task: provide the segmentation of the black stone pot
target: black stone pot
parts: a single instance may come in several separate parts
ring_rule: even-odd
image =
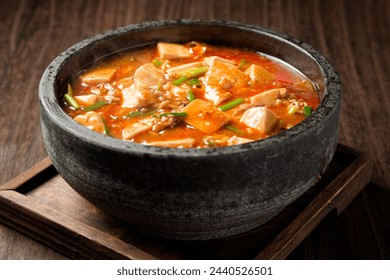
[[[136,229],[155,236],[176,239],[208,239],[224,237],[241,233],[259,226],[268,221],[309,188],[329,164],[336,149],[341,97],[340,83],[337,73],[326,58],[308,45],[288,36],[255,26],[232,22],[209,20],[171,20],[131,25],[106,32],[85,40],[68,49],[53,61],[42,76],[39,88],[39,96],[41,112],[41,125],[47,151],[60,175],[81,195],[103,211]],[[148,146],[115,139],[94,132],[72,120],[62,109],[59,101],[66,90],[67,84],[75,73],[98,58],[126,49],[152,44],[160,41],[179,42],[198,41],[252,49],[280,58],[301,71],[319,87],[321,106],[300,124],[275,136],[263,140],[230,147],[199,149],[177,149]]]

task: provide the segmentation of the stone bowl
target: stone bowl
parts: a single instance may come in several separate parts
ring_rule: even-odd
[[[327,167],[333,157],[337,144],[341,95],[340,81],[334,68],[324,56],[308,45],[289,36],[256,26],[233,22],[210,20],[167,20],[130,25],[105,32],[82,41],[62,53],[48,66],[41,79],[39,87],[42,132],[48,154],[59,173],[73,189],[103,212],[136,230],[157,237],[181,240],[204,240],[236,235],[258,227],[276,216],[280,211],[310,188]],[[180,42],[197,41],[253,49],[281,59],[299,70],[318,86],[322,104],[311,115],[298,125],[275,136],[262,140],[236,146],[199,149],[177,149],[148,146],[115,139],[94,132],[72,120],[63,110],[59,102],[65,92],[67,84],[78,71],[102,57],[123,50],[153,44],[159,41]]]

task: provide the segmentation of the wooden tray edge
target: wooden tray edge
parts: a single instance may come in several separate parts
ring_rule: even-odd
[[[157,259],[156,257],[130,244],[92,228],[87,229],[97,233],[93,236],[79,232],[85,224],[54,209],[38,204],[31,199],[15,191],[21,185],[52,165],[49,158],[45,158],[29,169],[25,171],[0,187],[0,221],[5,224],[38,241],[72,258],[82,258],[105,259],[109,258],[118,259]],[[338,144],[338,150],[355,156],[353,162],[344,170],[311,202],[306,209],[283,230],[277,236],[268,246],[259,252],[255,259],[285,259],[329,213],[335,209],[341,213],[370,180],[372,165],[370,157],[352,148]],[[63,215],[71,225],[71,229],[55,222],[57,215]],[[63,238],[61,234],[52,235],[59,228],[71,236]],[[83,242],[83,250],[68,245],[77,242]],[[48,219],[50,232],[45,229]],[[358,185],[354,188],[347,188],[352,184]],[[104,246],[109,239],[110,246]],[[33,207],[34,211],[30,208],[24,205],[29,205]],[[14,207],[20,208],[16,212]],[[115,251],[110,247],[115,246]],[[48,211],[52,215],[47,216]],[[319,202],[322,207],[318,208]],[[98,249],[93,249],[98,245]]]

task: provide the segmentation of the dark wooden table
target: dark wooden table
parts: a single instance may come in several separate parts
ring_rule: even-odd
[[[84,38],[106,30],[129,24],[153,20],[187,18],[208,18],[230,20],[259,25],[288,34],[308,43],[320,51],[332,61],[341,76],[343,88],[343,101],[339,142],[372,155],[373,169],[372,180],[340,216],[330,215],[289,255],[290,259],[390,259],[390,92],[390,1],[353,0],[337,1],[318,1],[244,0],[236,1],[190,0],[186,1],[174,0],[126,1],[104,0],[88,1],[2,0],[0,6],[0,184],[5,183],[47,156],[40,130],[37,89],[40,77],[47,66],[58,54]],[[27,237],[5,226],[0,225],[0,259],[62,259],[66,257]]]

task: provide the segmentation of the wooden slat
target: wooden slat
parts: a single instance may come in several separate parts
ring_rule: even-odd
[[[338,144],[335,157],[323,177],[305,194],[290,205],[280,214],[268,223],[259,228],[235,237],[201,242],[180,242],[155,240],[137,234],[133,231],[111,220],[98,211],[89,203],[76,194],[56,172],[54,168],[50,169],[50,160],[46,159],[2,186],[0,193],[0,221],[5,224],[55,249],[70,258],[83,259],[208,259],[254,258],[259,259],[283,259],[302,242],[311,231],[334,209],[340,214],[369,181],[371,170],[371,162],[369,158],[350,148]],[[42,174],[46,175],[44,179],[37,180]]]

